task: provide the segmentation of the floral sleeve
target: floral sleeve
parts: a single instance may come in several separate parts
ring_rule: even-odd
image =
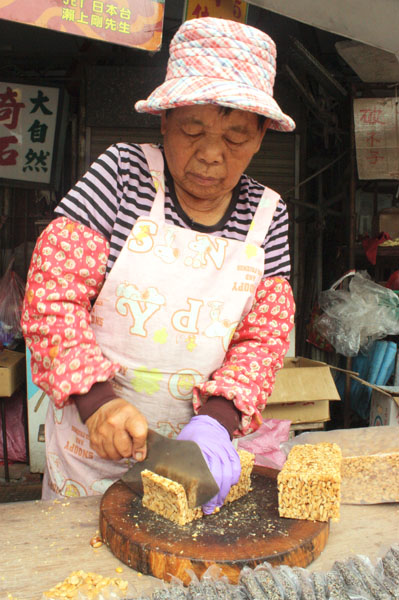
[[[21,322],[26,343],[31,352],[31,369],[33,382],[47,393],[58,408],[68,403],[69,396],[76,393],[86,394],[94,383],[110,379],[120,367],[103,357],[90,325],[91,301],[96,298],[103,284],[106,264],[109,252],[109,244],[103,236],[83,225],[62,217],[51,222],[38,238],[29,269]]]
[[[291,287],[287,280],[281,277],[270,277],[262,280],[257,289],[252,309],[242,320],[236,329],[227,352],[222,366],[213,373],[211,379],[194,389],[194,408],[196,412],[209,396],[222,396],[232,401],[241,414],[241,421],[239,429],[235,434],[244,435],[256,430],[262,422],[261,411],[265,408],[267,400],[273,389],[276,373],[283,365],[283,359],[289,347],[289,335],[294,323],[295,305]]]

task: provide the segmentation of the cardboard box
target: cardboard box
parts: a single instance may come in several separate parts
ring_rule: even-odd
[[[0,352],[0,396],[7,397],[11,396],[25,379],[25,354],[5,349]]]
[[[301,357],[285,358],[283,368],[277,372],[275,385],[266,407],[262,413],[263,418],[286,419],[294,423],[307,423],[328,421],[330,417],[329,402],[340,399],[329,365],[325,363]]]
[[[372,391],[370,409],[370,418],[369,422],[370,426],[390,426],[399,425],[399,386],[380,386],[380,390],[374,389]]]

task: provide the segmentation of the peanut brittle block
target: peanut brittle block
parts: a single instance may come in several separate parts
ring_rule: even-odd
[[[341,466],[342,454],[340,448],[336,443],[324,443],[297,445],[292,448],[283,467],[277,476],[278,494],[278,507],[280,517],[319,521],[339,520],[339,516],[341,489]]]
[[[142,502],[143,506],[164,517],[180,525],[184,525],[189,522],[202,517],[202,510],[200,506],[193,509],[189,509],[186,493],[184,487],[179,483],[148,470],[143,470],[141,474],[144,492]]]
[[[143,470],[141,474],[143,483],[144,493],[142,501],[143,506],[172,521],[180,525],[184,525],[192,521],[203,517],[203,513],[201,507],[197,507],[193,509],[189,507],[185,489],[181,484],[148,470]],[[254,462],[254,455],[244,450],[239,450],[238,453],[240,457],[241,467],[241,474],[238,483],[232,487],[225,501],[225,504],[234,501],[249,492],[251,484],[251,474]]]
[[[236,484],[232,486],[225,500],[224,504],[232,502],[247,494],[250,490],[251,486],[251,474],[253,469],[254,463],[255,455],[247,451],[239,449],[238,452],[240,458],[241,468],[241,472],[239,480]]]

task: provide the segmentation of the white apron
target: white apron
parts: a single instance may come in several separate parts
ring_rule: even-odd
[[[150,215],[137,220],[98,297],[92,311],[92,326],[104,356],[122,366],[112,382],[118,395],[134,404],[148,420],[149,426],[164,435],[174,438],[193,415],[192,400],[193,387],[209,379],[212,372],[220,367],[237,324],[252,306],[256,289],[264,273],[264,252],[261,246],[269,228],[280,196],[266,187],[245,242],[218,237],[166,224],[164,212],[164,169],[162,152],[157,148],[146,143],[143,147],[157,191]],[[81,420],[74,403],[58,410],[51,403],[46,422],[46,444],[47,466],[43,487],[43,498],[53,498],[57,496],[82,496],[102,493],[126,471],[132,459],[113,461],[102,459],[90,448],[88,430]]]

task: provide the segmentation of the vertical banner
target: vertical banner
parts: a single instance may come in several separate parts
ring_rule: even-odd
[[[59,88],[39,85],[28,85],[9,82],[0,82],[0,182],[4,183],[17,182],[26,182],[51,185],[53,170],[55,166],[55,139],[59,104],[61,92]]]
[[[161,48],[164,11],[164,0],[12,0],[0,0],[0,18],[72,34],[150,51],[157,51]]]
[[[358,175],[359,179],[399,179],[399,98],[360,98],[354,100],[354,117],[355,139]]]
[[[248,10],[248,6],[246,2],[239,0],[186,0],[183,20],[189,20],[194,18],[207,17],[217,17],[236,21],[246,23]]]

